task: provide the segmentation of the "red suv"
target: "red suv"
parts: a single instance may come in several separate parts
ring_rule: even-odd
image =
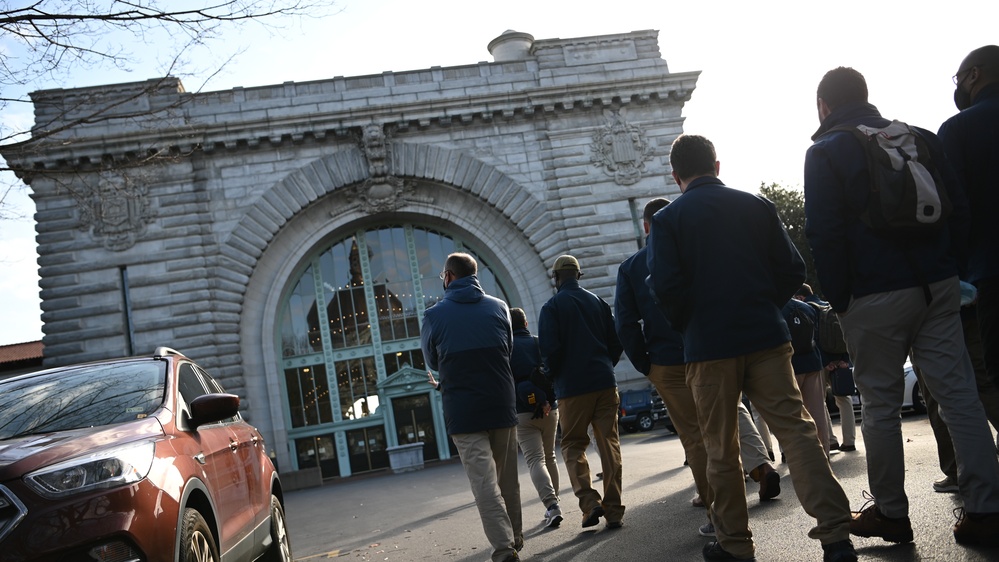
[[[258,431],[239,417],[239,397],[225,393],[220,385],[200,367],[174,350],[160,347],[153,356],[109,360],[52,369],[0,381],[0,551],[3,561],[91,562],[265,560],[293,561],[285,522],[281,485]]]

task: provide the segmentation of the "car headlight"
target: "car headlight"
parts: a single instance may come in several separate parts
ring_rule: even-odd
[[[26,475],[25,482],[38,493],[49,498],[57,498],[96,489],[106,489],[135,483],[145,478],[151,469],[155,451],[155,443],[151,441],[141,441],[125,446],[101,450],[52,465]]]

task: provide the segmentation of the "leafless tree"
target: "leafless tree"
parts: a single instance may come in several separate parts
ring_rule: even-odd
[[[129,70],[136,55],[124,47],[127,35],[134,39],[134,44],[154,43],[163,58],[158,72],[163,76],[179,76],[190,69],[192,50],[211,43],[229,28],[254,22],[273,28],[298,17],[320,17],[330,13],[331,3],[318,0],[39,0],[31,2],[0,2],[0,41],[5,48],[0,50],[0,110],[13,109],[16,105],[33,103],[26,92],[53,84],[60,84],[70,73],[88,69],[116,68]],[[75,111],[72,118],[55,118],[51,122],[17,127],[5,118],[0,126],[0,145],[23,152],[32,150],[32,146],[44,144],[46,138],[80,125],[103,121],[113,112],[115,118],[123,118],[119,107],[161,86],[154,80],[148,82],[148,89],[110,105],[88,104],[85,99],[77,106],[89,108],[86,112]],[[153,148],[130,161],[116,161],[113,167],[140,167],[169,156]],[[206,80],[217,74],[236,53],[229,53],[220,61],[215,57],[212,68],[196,70]],[[0,171],[13,171],[27,181],[26,172],[8,164],[0,166]],[[5,217],[4,198],[8,188],[0,187],[0,218]],[[64,170],[46,170],[50,174],[74,174],[79,172],[71,167]]]

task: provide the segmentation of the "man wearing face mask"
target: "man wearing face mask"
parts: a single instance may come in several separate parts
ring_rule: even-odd
[[[960,113],[947,120],[940,128],[939,135],[951,164],[962,181],[969,202],[971,218],[971,230],[968,261],[964,278],[978,288],[977,314],[984,350],[986,367],[989,377],[995,385],[999,385],[999,229],[994,214],[999,207],[999,79],[999,46],[989,45],[975,50],[966,56],[953,79],[956,85],[954,100]]]

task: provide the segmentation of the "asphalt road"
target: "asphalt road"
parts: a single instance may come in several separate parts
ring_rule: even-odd
[[[429,464],[424,470],[397,475],[389,473],[334,482],[319,488],[290,492],[285,501],[295,560],[322,560],[332,558],[371,561],[445,560],[457,562],[488,561],[490,552],[466,478],[459,462]],[[697,527],[707,521],[704,510],[692,507],[693,485],[678,438],[660,427],[646,433],[622,434],[625,516],[623,529],[609,530],[603,525],[583,531],[580,514],[560,458],[562,507],[567,518],[557,530],[543,527],[543,509],[521,460],[521,486],[526,544],[520,559],[528,561],[699,561],[705,539],[697,534]],[[925,416],[909,416],[903,419],[910,515],[915,533],[915,543],[894,545],[875,539],[853,537],[862,561],[999,561],[999,550],[971,549],[955,545],[951,531],[960,502],[957,495],[934,493],[930,483],[940,477],[931,429]],[[773,502],[760,503],[755,482],[746,483],[751,523],[759,561],[785,561],[822,560],[820,544],[806,537],[813,520],[801,509],[785,464],[776,464],[782,476],[782,494]],[[833,454],[831,462],[855,510],[864,504],[862,492],[867,489],[866,456],[858,425],[858,452]]]

